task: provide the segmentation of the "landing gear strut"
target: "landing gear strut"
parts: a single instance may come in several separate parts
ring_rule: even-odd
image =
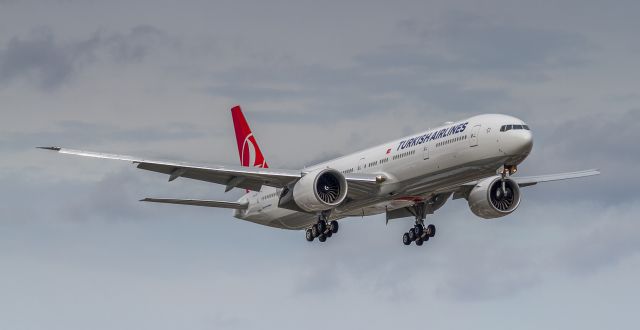
[[[504,165],[501,173],[503,178],[505,178],[516,173],[517,171],[517,166],[515,165]]]
[[[334,234],[338,233],[339,225],[337,221],[327,221],[331,211],[322,211],[318,216],[318,221],[312,226],[305,231],[306,240],[310,242],[317,238],[320,242],[324,242]]]
[[[426,217],[426,213],[427,207],[423,201],[422,203],[416,203],[413,207],[412,212],[415,216],[415,223],[414,227],[409,229],[409,231],[403,234],[403,245],[409,245],[413,242],[415,242],[417,246],[422,246],[424,242],[435,236],[436,229],[434,225],[430,223],[426,228],[424,224],[424,220]]]
[[[515,174],[517,171],[517,166],[515,165],[503,165],[501,173],[502,178],[502,182],[501,191],[503,195],[507,194],[506,184],[505,179],[509,178],[509,176]]]

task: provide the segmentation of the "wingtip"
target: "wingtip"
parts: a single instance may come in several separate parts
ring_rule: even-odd
[[[56,151],[60,151],[61,149],[61,147],[51,146],[49,147],[37,147],[35,148],[46,150]]]

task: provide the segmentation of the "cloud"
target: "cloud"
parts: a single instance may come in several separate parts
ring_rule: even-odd
[[[52,35],[47,31],[40,30],[26,40],[22,40],[18,38],[14,38],[9,42],[4,50],[0,51],[0,82],[5,83],[9,82],[19,77],[24,76],[35,75],[34,79],[38,81],[38,85],[45,90],[56,86],[68,80],[74,69],[74,56],[69,49],[62,47],[55,43]]]
[[[471,74],[476,81],[489,80],[531,82],[540,83],[549,79],[548,72],[586,65],[595,47],[582,35],[550,29],[536,28],[493,21],[481,16],[453,11],[436,20],[401,20],[396,29],[404,38],[395,43],[382,45],[373,50],[360,53],[347,65],[334,66],[324,63],[307,64],[294,61],[264,63],[260,66],[247,65],[217,70],[212,73],[213,83],[206,91],[212,95],[246,102],[274,104],[292,102],[304,105],[301,109],[265,109],[257,114],[260,120],[298,122],[309,119],[326,122],[395,110],[399,106],[427,109],[431,114],[456,112],[461,115],[491,111],[513,103],[510,86],[502,84],[483,84],[468,82]]]
[[[594,221],[575,229],[576,234],[559,247],[558,252],[553,258],[554,263],[567,269],[573,276],[589,276],[603,269],[617,264],[626,258],[636,255],[640,253],[640,243],[637,238],[640,233],[640,224],[637,220],[637,215],[640,210],[640,205],[636,202],[627,203],[614,206],[609,206],[601,213],[596,216]]]
[[[104,124],[96,124],[70,120],[71,121],[62,121],[52,124],[50,130],[31,133],[10,133],[0,134],[0,150],[7,151],[24,151],[39,146],[46,146],[51,145],[80,148],[107,142],[111,143],[119,141],[125,141],[139,143],[155,143],[166,141],[191,140],[201,138],[207,134],[190,123],[172,123],[164,127],[141,127],[133,129],[126,129]],[[80,140],[82,144],[78,146]]]
[[[113,61],[120,64],[135,63],[141,61],[152,51],[158,47],[171,44],[170,38],[163,31],[151,26],[144,25],[134,27],[127,33],[107,33],[100,31],[93,33],[89,38],[66,42],[58,41],[50,28],[39,28],[32,31],[26,38],[14,37],[9,41],[4,49],[0,49],[0,86],[21,79],[25,78],[45,90],[52,90],[70,81],[74,74],[85,66],[93,64],[97,61],[104,60]]]
[[[289,65],[282,67],[268,67],[236,68],[218,72],[213,75],[216,82],[214,86],[207,89],[210,95],[259,104],[264,103],[271,104],[286,103],[294,101],[305,106],[297,109],[268,107],[252,107],[262,109],[253,116],[262,122],[280,122],[293,123],[313,121],[318,122],[327,122],[371,116],[390,111],[406,104],[423,109],[428,109],[431,113],[452,111],[461,113],[478,112],[488,110],[510,99],[508,92],[500,88],[467,86],[457,82],[447,82],[435,81],[432,77],[414,72],[384,72],[382,67],[378,72],[371,68],[358,65],[348,68],[334,68],[318,65]]]
[[[634,109],[622,112],[612,112],[604,116],[600,114],[576,115],[566,120],[545,119],[531,124],[536,139],[533,153],[525,164],[530,172],[534,170],[538,173],[552,173],[560,168],[564,171],[568,171],[591,168],[599,168],[602,174],[585,182],[568,182],[549,184],[555,194],[535,194],[535,198],[548,201],[559,196],[568,201],[590,199],[605,206],[622,204],[636,200],[640,197],[637,187],[640,183],[640,178],[626,173],[640,161],[640,155],[629,151],[637,149],[636,144],[640,136],[634,126],[629,124],[640,121],[640,110]],[[587,189],[576,189],[576,185],[586,185]],[[548,159],[557,160],[549,163]]]
[[[398,23],[398,31],[414,39],[410,42],[383,46],[376,51],[358,56],[359,62],[369,68],[377,69],[413,71],[426,75],[445,76],[462,72],[472,72],[508,80],[529,81],[538,82],[545,79],[546,70],[557,69],[583,65],[588,59],[587,53],[595,48],[586,38],[578,34],[549,29],[524,27],[518,24],[509,24],[491,20],[485,17],[459,11],[451,11],[440,19],[430,20],[407,19]]]

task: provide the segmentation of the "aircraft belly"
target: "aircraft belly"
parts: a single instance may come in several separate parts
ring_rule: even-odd
[[[416,201],[402,198],[408,196],[422,196],[427,197],[431,194],[458,186],[467,182],[476,180],[494,174],[497,167],[502,161],[504,157],[493,157],[471,162],[460,163],[462,159],[441,170],[428,169],[429,173],[423,174],[408,180],[399,181],[401,188],[393,197],[387,196],[377,196],[367,200],[359,200],[339,207],[331,214],[330,219],[335,220],[352,216],[366,216],[384,213],[388,210],[393,210],[413,205]],[[307,229],[317,221],[317,215],[278,208],[271,205],[260,209],[256,209],[245,215],[242,219],[272,227],[294,230]],[[411,171],[418,171],[416,167]]]
[[[361,216],[367,216],[386,213],[389,210],[393,210],[410,206],[415,202],[406,200],[389,200],[387,201],[379,202],[371,205],[356,209],[341,213],[342,216],[354,216],[352,217]]]
[[[270,207],[254,212],[249,213],[239,218],[248,221],[276,228],[296,230],[308,228],[309,226],[317,221],[317,216],[313,214],[303,213],[275,207]]]
[[[411,194],[415,194],[435,192],[482,178],[487,176],[494,175],[496,170],[504,157],[494,157],[472,162],[466,162],[461,164],[455,165],[407,180],[402,183],[405,188],[403,193]]]

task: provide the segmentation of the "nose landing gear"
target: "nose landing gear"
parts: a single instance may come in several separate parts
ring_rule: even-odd
[[[517,166],[515,165],[503,165],[501,173],[500,173],[504,179],[505,178],[516,173],[517,171]]]
[[[506,188],[506,184],[505,179],[509,178],[509,176],[515,174],[517,171],[517,166],[515,165],[503,165],[501,173],[500,173],[502,177],[502,182],[501,191],[503,195],[507,195],[508,192]]]

